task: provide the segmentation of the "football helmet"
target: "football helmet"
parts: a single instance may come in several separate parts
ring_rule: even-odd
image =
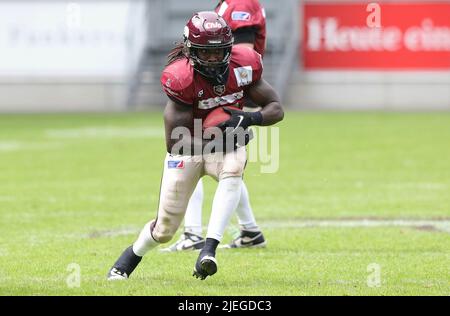
[[[229,73],[228,68],[231,57],[231,53],[233,42],[233,38],[232,31],[223,18],[219,16],[216,12],[210,11],[203,11],[194,14],[185,27],[184,32],[184,44],[186,54],[195,70],[209,80],[214,84],[225,84]]]

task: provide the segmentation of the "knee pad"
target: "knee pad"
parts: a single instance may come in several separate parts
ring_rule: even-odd
[[[238,148],[235,152],[227,153],[224,160],[219,173],[219,179],[223,179],[231,177],[242,177],[245,169],[247,159],[246,158],[246,153],[245,148]]]
[[[176,231],[171,227],[170,223],[170,219],[168,217],[164,217],[162,218],[158,218],[152,233],[153,238],[160,243],[166,243],[170,241],[173,237]]]
[[[224,178],[237,177],[242,178],[244,172],[245,164],[237,160],[232,163],[230,163],[224,164],[222,170],[220,170],[219,177],[218,175],[219,180],[226,179]]]

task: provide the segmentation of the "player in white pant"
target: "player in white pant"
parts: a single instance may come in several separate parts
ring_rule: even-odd
[[[191,18],[185,28],[183,44],[176,47],[169,55],[169,62],[161,77],[162,88],[169,98],[164,113],[167,155],[164,163],[157,217],[146,224],[135,242],[125,250],[110,269],[108,275],[109,280],[128,278],[148,251],[172,239],[184,217],[189,200],[199,179],[207,174],[218,181],[204,246],[201,251],[194,266],[194,276],[203,279],[217,272],[216,250],[222,239],[226,227],[241,198],[242,177],[246,162],[246,154],[245,145],[249,142],[248,127],[254,125],[272,125],[282,120],[284,115],[278,95],[262,77],[262,62],[260,56],[254,50],[244,47],[232,47],[233,39],[231,30],[224,20],[214,12],[198,12]],[[229,119],[221,124],[219,132],[213,140],[202,134],[199,138],[189,132],[195,131],[195,119],[205,119],[214,109],[220,107],[230,114]],[[246,95],[262,107],[261,111],[251,113],[226,107],[230,105],[242,108],[242,99]]]
[[[234,37],[234,45],[241,45],[253,49],[263,57],[265,52],[266,42],[266,21],[263,6],[256,0],[221,0],[215,10],[231,27]],[[200,179],[193,193],[189,202],[184,221],[184,230],[179,239],[173,244],[161,251],[168,252],[187,250],[198,250],[203,247],[205,240],[202,235],[202,213],[204,196],[203,181]],[[261,231],[256,222],[250,202],[248,190],[244,180],[241,185],[241,197],[236,212],[240,229],[240,235],[223,248],[244,248],[266,247],[266,241]],[[244,102],[248,110],[254,111],[256,105],[251,102]]]

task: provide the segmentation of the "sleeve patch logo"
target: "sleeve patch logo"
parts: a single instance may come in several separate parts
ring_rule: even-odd
[[[248,85],[252,83],[252,67],[250,66],[245,66],[243,67],[239,67],[234,69],[234,71],[237,81],[239,87],[240,87]]]
[[[182,160],[169,160],[168,163],[168,168],[171,169],[184,169],[184,161]]]
[[[240,11],[233,11],[231,15],[232,20],[237,21],[249,21],[251,16],[252,15],[248,12]]]

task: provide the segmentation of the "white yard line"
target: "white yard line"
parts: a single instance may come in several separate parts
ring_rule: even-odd
[[[313,219],[294,219],[296,220],[264,221],[259,221],[259,224],[262,229],[296,229],[319,228],[363,228],[386,227],[408,227],[432,231],[436,231],[450,233],[450,219],[434,220],[391,219],[347,219],[343,220],[335,219]],[[27,244],[38,246],[56,238],[59,240],[76,240],[85,239],[108,238],[130,235],[137,236],[142,227],[138,226],[129,226],[126,227],[97,230],[93,226],[90,232],[85,233],[73,232],[58,234],[47,232],[43,232],[32,234],[26,237]],[[233,235],[238,232],[238,225],[230,225],[227,232]],[[0,248],[0,256],[8,255],[8,251],[3,251],[7,249]],[[204,232],[206,232],[207,227],[204,227]]]
[[[326,227],[336,228],[349,227],[351,228],[356,227],[428,227],[450,227],[450,220],[445,219],[441,220],[438,219],[434,220],[399,219],[304,219],[306,220],[298,219],[293,220],[269,221],[261,221],[260,225],[263,227],[272,228],[291,228]]]
[[[97,238],[110,237],[114,237],[126,235],[135,234],[139,233],[139,229],[133,228],[120,228],[122,229],[113,230],[115,229],[110,230],[94,231],[88,234],[83,235],[84,238]]]
[[[0,202],[12,202],[17,201],[17,197],[15,196],[0,196]]]
[[[38,141],[28,142],[9,140],[7,141],[0,141],[0,152],[10,152],[28,150],[35,150],[50,149],[57,148],[63,146],[63,144],[59,142],[50,141]]]
[[[341,220],[337,219],[331,220],[329,219],[325,220],[317,219],[318,220],[307,219],[303,220],[299,219],[294,220],[266,221],[260,221],[259,224],[262,229],[277,229],[288,228],[292,229],[311,228],[361,228],[384,227],[404,227],[423,228],[433,230],[445,231],[450,233],[450,220],[423,220],[401,219],[385,219],[381,220],[375,219],[361,219]],[[117,230],[95,231],[84,236],[89,238],[112,237],[139,233],[139,229],[131,228],[124,228]],[[234,225],[229,228],[231,230],[236,229],[237,225]],[[208,228],[205,226],[204,231]]]
[[[45,136],[49,138],[77,139],[82,138],[151,138],[159,138],[164,137],[164,131],[162,128],[142,127],[130,127],[126,128],[122,127],[94,127],[88,127],[68,129],[49,129],[45,130]]]
[[[9,253],[8,249],[4,248],[0,248],[0,257],[3,256],[8,256]]]
[[[19,150],[22,144],[22,143],[15,141],[1,141],[0,144],[0,152],[3,151],[14,151]]]

